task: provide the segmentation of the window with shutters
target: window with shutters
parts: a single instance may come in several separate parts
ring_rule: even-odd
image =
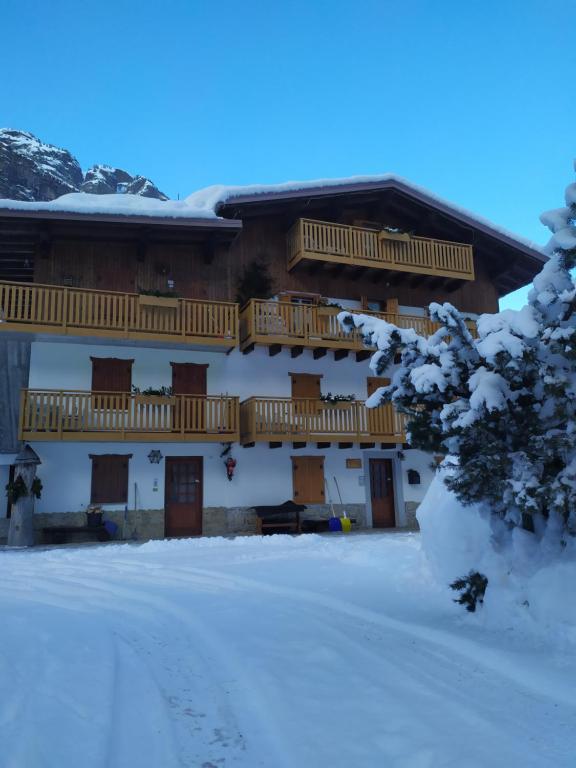
[[[293,499],[296,503],[323,504],[325,500],[324,456],[293,456],[292,460],[293,482]]]
[[[103,454],[105,455],[89,455],[92,462],[91,497],[91,504],[125,504],[128,500],[129,461],[132,455]]]
[[[132,384],[132,371],[133,359],[108,358],[103,358],[91,357],[92,367],[92,386],[91,388],[93,392],[109,392],[130,393]]]
[[[291,397],[296,401],[294,405],[294,411],[296,415],[303,415],[316,413],[319,407],[321,391],[321,383],[322,375],[318,374],[294,373],[290,373],[291,381]]]

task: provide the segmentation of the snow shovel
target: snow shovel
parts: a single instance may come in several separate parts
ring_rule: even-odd
[[[342,530],[341,520],[336,515],[331,498],[329,488],[328,482],[325,478],[325,486],[327,499],[329,503],[331,510],[332,515],[329,520],[329,530],[332,532],[338,532]]]
[[[344,509],[342,513],[343,517],[340,518],[341,530],[344,532],[351,532],[351,520],[349,519],[345,510]],[[343,506],[343,503],[339,487],[336,477],[335,475],[333,478],[336,486],[341,506]]]

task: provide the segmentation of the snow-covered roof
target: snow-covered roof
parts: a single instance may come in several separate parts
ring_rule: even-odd
[[[293,181],[268,185],[227,186],[219,185],[210,186],[193,193],[187,197],[186,201],[197,210],[211,211],[218,214],[223,206],[229,203],[243,204],[269,200],[280,200],[308,196],[324,196],[374,190],[395,188],[456,218],[462,219],[472,226],[476,226],[484,231],[543,255],[542,246],[519,236],[468,210],[444,199],[396,174],[387,173],[380,175],[354,176],[345,178],[323,179],[303,181]]]
[[[47,202],[33,202],[4,199],[0,199],[0,210],[20,211],[33,213],[37,212],[103,215],[184,219],[217,219],[215,212],[203,207],[196,207],[186,200],[177,201],[171,200],[163,201],[138,195],[122,194],[94,194],[78,192],[67,194]]]
[[[381,175],[285,182],[280,184],[236,186],[214,185],[199,190],[180,201],[170,200],[162,201],[137,195],[121,194],[101,195],[85,193],[70,193],[49,202],[29,202],[0,199],[0,211],[5,210],[39,213],[66,213],[84,215],[106,215],[118,217],[150,217],[167,220],[210,221],[233,227],[235,222],[222,218],[223,206],[233,202],[239,204],[268,200],[278,200],[310,196],[321,196],[379,190],[396,189],[451,216],[524,250],[528,250],[544,259],[542,247],[434,194],[422,187],[392,173]]]

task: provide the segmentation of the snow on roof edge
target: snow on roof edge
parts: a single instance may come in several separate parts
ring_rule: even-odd
[[[32,202],[7,199],[0,199],[0,210],[13,210],[35,212],[55,212],[79,214],[133,216],[170,218],[203,219],[222,220],[215,212],[204,208],[197,209],[185,200],[168,200],[164,201],[132,194],[108,194],[104,195],[80,192],[67,194],[50,201],[36,201]]]
[[[466,217],[504,237],[545,256],[544,246],[522,237],[482,217],[431,192],[427,189],[393,173],[387,173],[379,175],[363,175],[339,178],[301,181],[290,181],[277,184],[234,186],[214,185],[198,190],[184,199],[198,209],[213,211],[215,215],[219,206],[244,196],[272,195],[308,190],[317,190],[328,187],[336,187],[394,182],[441,205],[450,209],[456,214]]]

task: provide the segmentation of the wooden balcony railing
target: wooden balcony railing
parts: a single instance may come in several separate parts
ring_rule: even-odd
[[[315,260],[414,273],[467,280],[474,280],[473,249],[471,245],[351,226],[300,218],[287,235],[288,269],[292,269],[302,260]]]
[[[42,333],[103,337],[136,340],[161,340],[171,343],[198,345],[228,349],[238,344],[238,306],[233,303],[161,298],[143,295],[35,284],[0,282],[0,332],[14,330]]]
[[[238,441],[239,437],[239,398],[226,396],[158,396],[136,395],[125,393],[45,390],[23,390],[21,400],[19,432],[21,440],[112,441],[159,441],[182,442]]]
[[[252,344],[300,346],[311,348],[343,349],[353,351],[360,351],[364,349],[361,337],[355,330],[349,333],[343,331],[336,317],[341,309],[332,307],[292,304],[287,302],[251,300],[242,309],[240,315],[240,345],[243,350]],[[396,313],[378,313],[361,310],[363,314],[373,315],[403,328],[412,328],[421,335],[429,335],[438,329],[439,325],[423,316],[407,315]]]
[[[278,442],[288,441],[351,442],[377,442],[404,443],[403,418],[389,405],[373,409],[367,409],[362,401],[345,402],[330,404],[318,400],[304,399],[252,397],[240,404],[240,432],[242,445],[263,441]]]

